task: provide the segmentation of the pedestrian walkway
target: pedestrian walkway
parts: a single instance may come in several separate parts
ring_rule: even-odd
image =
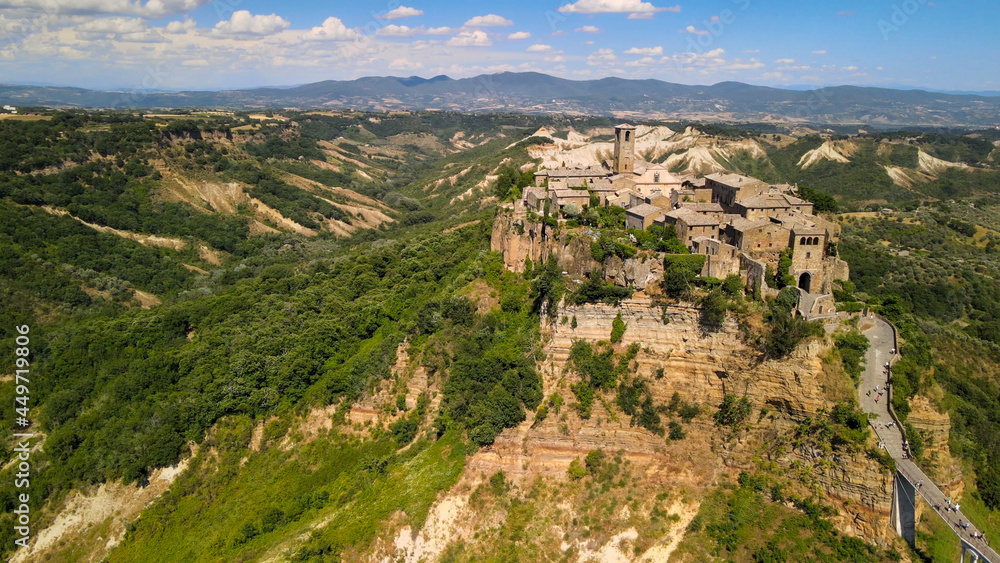
[[[871,415],[870,422],[882,446],[896,462],[898,472],[910,482],[918,493],[964,542],[970,545],[990,563],[1000,563],[1000,556],[985,542],[991,538],[978,539],[979,532],[959,510],[950,510],[949,499],[940,489],[905,453],[903,432],[891,415],[888,408],[890,396],[886,388],[888,381],[888,371],[885,366],[896,358],[894,333],[890,324],[876,316],[873,327],[864,332],[870,343],[859,389],[859,399],[863,410]]]

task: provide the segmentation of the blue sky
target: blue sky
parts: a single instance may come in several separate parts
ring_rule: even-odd
[[[0,82],[66,85],[94,88],[166,89],[222,89],[294,84],[375,75],[467,76],[504,71],[538,71],[576,80],[607,77],[650,78],[689,84],[710,84],[729,80],[783,87],[823,86],[845,84],[979,91],[1000,90],[1000,2],[981,0],[673,0],[666,2],[635,0],[560,0],[488,2],[449,2],[438,0],[384,0],[373,2],[233,0],[0,0]]]

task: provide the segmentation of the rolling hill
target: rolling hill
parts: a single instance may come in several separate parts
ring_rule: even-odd
[[[825,87],[813,90],[790,90],[728,82],[708,86],[676,84],[653,79],[635,80],[616,78],[582,81],[569,80],[538,73],[503,73],[456,79],[441,75],[428,79],[417,77],[368,77],[344,81],[329,80],[287,88],[260,88],[240,90],[164,92],[154,91],[95,91],[76,88],[0,85],[0,102],[22,106],[105,108],[264,108],[268,107],[333,108],[380,111],[437,109],[470,112],[506,112],[612,116],[624,118],[672,118],[854,124],[882,127],[906,125],[941,126],[992,126],[1000,123],[1000,97],[852,86]]]

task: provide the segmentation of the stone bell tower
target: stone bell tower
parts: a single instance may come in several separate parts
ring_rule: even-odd
[[[613,172],[616,174],[631,174],[634,169],[635,127],[628,124],[623,124],[615,127],[615,144],[613,166]]]

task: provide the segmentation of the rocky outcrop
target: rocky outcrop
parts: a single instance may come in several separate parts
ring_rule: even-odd
[[[790,357],[779,361],[762,359],[758,352],[744,343],[735,322],[729,321],[718,331],[708,330],[700,324],[700,310],[690,306],[652,307],[648,300],[635,298],[618,306],[594,305],[561,308],[558,315],[568,320],[546,327],[545,359],[541,365],[546,397],[561,395],[565,401],[560,413],[551,412],[543,422],[528,421],[501,434],[494,445],[479,452],[469,462],[470,469],[488,475],[500,469],[514,479],[530,480],[539,475],[565,476],[569,463],[595,449],[619,453],[651,478],[665,479],[672,487],[702,488],[716,485],[724,473],[731,478],[741,470],[756,470],[754,459],[762,454],[788,472],[811,493],[819,493],[842,508],[834,520],[843,532],[887,543],[894,536],[888,522],[892,489],[891,478],[863,453],[845,454],[805,447],[793,440],[795,427],[805,418],[821,416],[832,406],[824,396],[818,377],[822,372],[822,358],[830,345],[821,339],[806,340]],[[612,321],[620,313],[627,326],[620,348],[639,343],[636,375],[648,380],[655,404],[666,404],[676,391],[685,401],[701,405],[703,413],[685,426],[687,439],[672,442],[630,423],[630,419],[613,406],[613,394],[594,402],[591,418],[580,419],[570,405],[576,400],[569,387],[579,376],[566,369],[572,343],[576,338],[594,342],[609,339]],[[727,393],[748,397],[752,403],[751,430],[736,441],[722,435],[710,417]]]
[[[601,265],[591,257],[589,238],[570,235],[564,231],[556,238],[551,227],[543,227],[543,223],[531,221],[525,213],[502,209],[495,218],[491,238],[491,250],[502,253],[505,266],[508,270],[520,273],[525,271],[527,261],[537,264],[545,263],[552,255],[557,258],[563,271],[570,275],[582,276]]]
[[[650,256],[646,254],[640,254],[635,257],[624,260],[616,256],[612,256],[606,259],[604,264],[606,275],[617,285],[625,287],[632,287],[641,291],[663,278],[663,262],[656,256]]]
[[[553,256],[558,259],[561,270],[572,276],[579,278],[596,269],[603,269],[609,280],[620,286],[630,287],[641,291],[663,278],[663,264],[660,255],[646,251],[626,260],[613,255],[605,259],[603,264],[593,259],[591,252],[591,242],[600,235],[596,231],[568,233],[564,230],[554,237],[552,227],[543,228],[542,223],[531,221],[523,210],[500,210],[494,221],[491,239],[491,250],[502,253],[505,266],[508,270],[520,273],[524,272],[529,259],[533,265],[543,263]]]
[[[949,446],[950,428],[950,417],[948,413],[941,413],[934,408],[929,399],[921,395],[917,395],[909,400],[911,410],[907,417],[906,422],[919,432],[924,441],[924,450],[920,465],[941,487],[955,494],[964,488],[961,466],[951,455]]]
[[[827,404],[816,378],[822,368],[820,356],[826,345],[817,340],[805,343],[789,358],[779,361],[763,361],[759,353],[744,343],[735,322],[728,322],[718,331],[706,329],[700,322],[700,310],[692,306],[677,305],[668,307],[665,312],[644,298],[623,302],[619,308],[605,305],[589,305],[562,308],[558,315],[577,318],[577,328],[573,329],[571,324],[555,326],[546,349],[552,356],[547,371],[558,373],[564,369],[573,340],[580,339],[591,341],[609,340],[612,320],[620,313],[627,326],[621,345],[626,347],[634,342],[643,346],[638,357],[638,375],[651,381],[654,399],[666,402],[676,390],[687,399],[704,404],[718,405],[726,394],[746,395],[759,407],[769,405],[769,409],[800,417],[814,415]],[[663,378],[657,379],[657,370],[663,368]]]

